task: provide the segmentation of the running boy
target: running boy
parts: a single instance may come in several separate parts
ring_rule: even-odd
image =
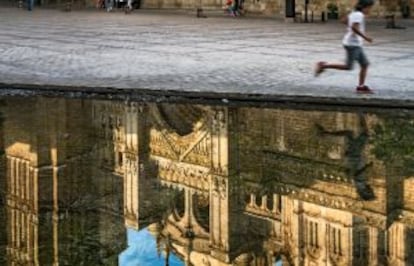
[[[343,45],[346,51],[346,64],[332,64],[325,62],[318,62],[315,71],[315,77],[320,74],[326,69],[349,70],[353,70],[354,61],[358,61],[361,67],[359,75],[359,84],[356,88],[357,93],[374,93],[369,87],[365,85],[365,81],[369,64],[369,62],[363,50],[363,40],[364,40],[370,43],[374,40],[365,34],[365,15],[368,15],[371,9],[374,4],[374,0],[359,0],[353,11],[347,16],[347,32],[343,39]]]

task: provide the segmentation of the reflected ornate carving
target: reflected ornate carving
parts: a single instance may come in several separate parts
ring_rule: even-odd
[[[203,136],[192,145],[190,145],[189,149],[181,156],[180,160],[185,161],[191,163],[203,165],[208,166],[211,162],[211,136],[208,134],[206,134]]]
[[[394,266],[401,265],[400,262],[400,260],[394,257],[388,256],[386,257],[387,261],[387,265]]]
[[[344,266],[348,264],[345,257],[340,254],[330,254],[329,256],[330,262],[331,260],[332,265],[337,266]]]
[[[129,174],[137,174],[138,172],[138,162],[135,160],[127,160],[126,165],[126,173]]]
[[[253,205],[247,205],[245,210],[246,210],[247,213],[264,217],[280,220],[281,217],[280,213],[269,210],[265,210],[259,207]]]
[[[216,109],[214,113],[214,119],[212,120],[212,124],[214,131],[218,131],[221,129],[225,128],[226,122],[225,111],[221,109]]]
[[[414,213],[402,212],[403,213],[399,215],[399,221],[404,224],[411,227],[414,227]]]
[[[278,173],[283,173],[282,180],[289,180],[289,182],[293,182],[302,185],[306,185],[313,182],[318,179],[333,182],[339,182],[352,183],[352,178],[349,177],[345,168],[335,164],[327,164],[311,159],[295,157],[282,152],[268,151],[264,152],[266,166],[267,164],[265,175],[270,176],[278,175]],[[277,169],[277,173],[272,173],[273,169]]]
[[[364,217],[367,224],[371,225],[378,228],[386,228],[386,217],[383,216],[378,214],[376,215],[373,213],[364,213]]]
[[[290,222],[283,224],[283,237],[285,246],[281,249],[284,250],[281,252],[285,252],[290,255],[291,258],[294,258],[298,256],[297,248],[298,248],[294,241],[292,232],[290,231],[292,230]]]
[[[153,156],[152,158],[157,162],[158,168],[158,175],[163,182],[167,182],[174,183],[185,186],[198,189],[204,191],[209,191],[209,182],[210,176],[209,169],[204,167],[199,167],[192,165],[184,163],[180,163]]]
[[[12,157],[16,160],[18,160],[20,158],[25,159],[29,159],[30,161],[32,155],[31,152],[31,148],[29,145],[21,143],[15,143],[15,144],[8,147],[6,152],[8,155],[8,157],[12,158]]]
[[[214,195],[219,196],[222,198],[226,198],[227,194],[227,184],[228,180],[222,177],[217,176],[213,176],[212,185],[212,190]]]
[[[316,260],[320,258],[321,254],[321,248],[317,247],[313,247],[309,246],[306,249],[306,253],[311,257]]]
[[[209,112],[204,112],[205,115],[198,121],[194,122],[193,129],[191,133],[184,136],[179,135],[163,118],[160,114],[156,106],[152,106],[151,110],[154,126],[150,132],[150,148],[151,154],[163,157],[182,162],[184,162],[211,167],[211,134],[208,126],[210,121],[209,116]]]
[[[211,264],[210,260],[208,256],[203,256],[202,261],[202,265],[205,266],[211,266]]]
[[[299,186],[278,182],[273,186],[273,193],[284,195],[288,195],[289,197],[305,201],[306,202],[314,203],[319,205],[336,209],[340,209],[356,211],[362,211],[364,207],[364,203],[355,199],[351,199],[347,197],[336,196],[320,192],[315,190],[302,188]],[[247,182],[246,191],[248,193],[252,193],[254,194],[260,191],[261,187],[256,184],[252,182]]]
[[[161,132],[154,129],[152,129],[150,133],[151,138],[150,143],[150,148],[151,154],[163,157],[177,160],[179,157],[179,155],[175,148],[172,144],[168,142],[166,137]]]

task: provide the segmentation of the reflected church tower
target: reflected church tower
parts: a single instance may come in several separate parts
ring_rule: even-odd
[[[155,193],[150,193],[154,190],[152,186],[155,178],[146,172],[150,170],[147,164],[148,148],[146,147],[148,138],[147,123],[147,107],[136,103],[130,103],[125,106],[125,129],[124,150],[122,156],[123,166],[124,208],[125,226],[138,230],[142,228],[145,224],[149,224],[149,221],[141,222],[143,216],[148,217],[145,212],[149,212],[152,207],[148,204],[154,200],[154,203],[160,200],[155,197]]]
[[[237,113],[227,108],[212,108],[203,106],[150,104],[139,106],[130,103],[125,110],[125,141],[123,158],[124,184],[125,197],[124,204],[126,227],[140,229],[140,218],[145,210],[154,209],[167,211],[165,205],[156,207],[151,199],[161,194],[150,187],[158,182],[176,192],[169,195],[175,195],[175,205],[170,207],[169,215],[164,217],[160,231],[156,235],[169,238],[173,249],[181,256],[187,265],[203,265],[209,262],[213,265],[228,264],[240,254],[240,244],[239,237],[242,232],[236,221],[244,222],[240,218],[242,207],[241,196],[237,188],[237,157],[232,158],[229,154],[237,154],[237,130],[230,129],[230,125],[237,125]],[[143,209],[146,200],[152,203]]]
[[[132,229],[139,230],[144,226],[150,224],[149,220],[142,222],[142,217],[148,218],[149,213],[158,217],[160,215],[153,212],[154,206],[159,200],[159,192],[154,191],[156,183],[156,175],[149,174],[155,170],[148,158],[148,147],[149,123],[147,118],[149,114],[147,105],[133,102],[129,103],[110,101],[93,101],[93,122],[95,127],[99,133],[97,141],[99,149],[96,151],[100,167],[112,171],[121,183],[123,197],[122,204],[125,226]]]

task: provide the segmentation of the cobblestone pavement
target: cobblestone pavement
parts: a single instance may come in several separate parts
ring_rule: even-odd
[[[378,91],[374,96],[358,96],[353,91],[358,75],[358,68],[350,72],[329,71],[316,78],[312,77],[314,65],[317,60],[343,61],[345,55],[340,43],[345,29],[339,23],[285,23],[277,19],[239,18],[220,16],[198,19],[192,15],[140,10],[129,15],[119,12],[79,11],[67,13],[55,10],[36,10],[32,12],[10,8],[0,8],[0,83],[13,83],[44,84],[128,88],[141,88],[192,91],[272,94],[341,97],[374,97],[384,99],[414,99],[414,21],[400,21],[408,26],[406,30],[385,30],[382,21],[369,21],[367,27],[376,42],[365,48],[372,64],[369,72],[368,84]]]

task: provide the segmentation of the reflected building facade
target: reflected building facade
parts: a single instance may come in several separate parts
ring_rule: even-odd
[[[99,202],[103,200],[106,191],[98,190],[91,197],[90,188],[108,183],[104,178],[93,180],[97,170],[89,164],[96,156],[97,148],[94,144],[94,132],[90,123],[92,116],[90,102],[75,100],[35,98],[36,99],[10,99],[2,109],[2,113],[5,117],[1,135],[5,153],[4,175],[2,179],[6,182],[7,238],[7,265],[72,265],[77,263],[78,255],[73,253],[73,246],[78,241],[83,242],[93,231],[81,232],[81,228],[96,228],[96,234],[102,226],[108,231],[108,224],[115,222],[112,216],[120,216],[118,209],[111,213],[99,208]],[[99,237],[102,243],[106,239],[114,239],[101,233]],[[95,208],[95,203],[100,212],[90,211]],[[113,232],[119,235],[120,230]]]
[[[139,162],[137,188],[141,185],[140,175],[157,177],[162,185],[178,191],[174,206],[170,206],[156,232],[168,240],[172,249],[181,256],[186,265],[272,265],[281,259],[285,265],[410,265],[414,262],[413,253],[414,244],[413,231],[413,178],[401,171],[376,158],[372,151],[374,145],[371,140],[375,126],[382,123],[384,114],[370,114],[347,111],[315,111],[305,110],[213,107],[185,105],[142,104],[137,118],[125,123],[125,127],[137,128],[136,143],[142,135],[145,140]],[[125,184],[124,189],[128,191],[133,183]],[[368,200],[362,200],[368,192],[372,197]],[[134,196],[139,205],[142,198]]]
[[[83,215],[93,202],[95,212],[90,217],[90,233],[99,234],[99,243],[120,243],[121,227],[138,230],[148,226],[163,253],[174,252],[187,265],[273,265],[280,261],[285,265],[412,265],[414,260],[414,178],[407,166],[412,161],[404,162],[409,156],[387,160],[387,156],[397,154],[396,146],[380,142],[395,134],[394,129],[412,128],[413,115],[402,117],[398,114],[349,110],[303,110],[288,108],[262,108],[125,102],[37,99],[21,108],[21,114],[14,111],[17,102],[4,109],[7,117],[1,128],[5,162],[4,166],[7,188],[8,261],[10,265],[59,265],[71,258],[68,236],[75,233],[74,228],[85,226],[79,220],[70,218],[72,213]],[[411,144],[409,137],[400,135],[406,146]],[[389,122],[401,121],[398,126],[388,127]],[[39,244],[50,251],[39,251]],[[122,244],[115,249],[119,252],[123,249]]]

